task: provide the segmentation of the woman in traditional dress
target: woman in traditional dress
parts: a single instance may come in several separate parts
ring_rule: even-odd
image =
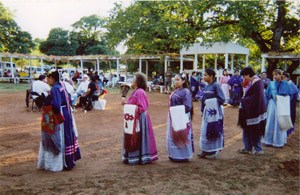
[[[197,76],[195,71],[193,71],[190,79],[190,90],[192,94],[192,99],[195,100],[196,100],[195,97],[199,90],[199,78]]]
[[[242,75],[244,79],[248,84],[245,88],[245,94],[241,100],[241,103],[239,113],[239,120],[238,124],[243,128],[243,143],[244,147],[238,150],[241,154],[252,154],[256,155],[263,154],[263,149],[261,144],[262,136],[264,135],[266,120],[266,109],[264,91],[263,83],[261,79],[255,75],[254,70],[250,67],[246,67],[241,71],[241,75]]]
[[[123,134],[124,132],[123,140],[123,144],[122,159],[125,164],[143,164],[150,163],[158,159],[155,139],[152,124],[148,112],[148,100],[146,92],[147,86],[147,82],[144,74],[137,73],[133,79],[131,85],[133,92],[127,102],[123,96],[122,105],[128,104],[138,106],[134,117],[129,116],[129,114],[125,114],[124,119],[124,124],[127,124],[131,118],[137,118],[137,125],[132,129],[133,133],[131,134],[126,133],[124,125]]]
[[[299,92],[298,88],[297,87],[290,78],[290,74],[288,72],[284,72],[282,75],[283,80],[287,81],[289,83],[291,90],[292,97],[291,98],[290,104],[291,116],[291,120],[293,124],[293,127],[287,131],[287,135],[289,136],[295,130],[294,127],[295,122],[296,118],[296,108],[297,100]]]
[[[168,114],[167,133],[167,140],[169,160],[177,162],[182,162],[187,161],[193,157],[194,148],[193,143],[192,123],[191,121],[193,112],[192,101],[192,97],[190,92],[187,88],[186,78],[181,75],[176,75],[175,77],[174,84],[176,89],[170,96],[169,104],[170,110]],[[176,131],[174,124],[182,122],[183,129]],[[180,111],[177,109],[172,112],[171,109],[179,106],[184,105]],[[176,119],[175,115],[179,115],[180,119]],[[175,113],[181,111],[183,113]],[[184,116],[182,119],[180,116]],[[187,118],[184,121],[183,118]]]
[[[234,106],[238,106],[240,103],[240,102],[242,95],[243,91],[242,90],[242,84],[243,80],[241,76],[239,75],[239,71],[237,70],[235,70],[234,74],[228,81],[228,85],[232,86],[231,87],[231,93],[230,104]]]
[[[227,69],[224,69],[223,71],[223,75],[221,76],[220,81],[221,88],[223,92],[225,99],[225,103],[229,103],[230,98],[229,87],[228,82],[230,78],[230,75],[229,77]]]
[[[276,95],[289,96],[291,95],[291,90],[289,84],[281,78],[281,71],[277,69],[273,71],[273,79],[268,86],[266,93],[268,102],[267,111],[267,118],[266,129],[264,138],[264,142],[266,146],[283,147],[287,142],[287,133],[285,130],[281,130],[278,121],[278,117],[276,105],[277,101],[276,99]]]
[[[77,139],[75,135],[74,129],[70,108],[70,100],[63,84],[59,82],[59,75],[58,71],[50,71],[47,76],[48,84],[52,87],[49,95],[46,100],[45,105],[43,108],[42,126],[41,141],[39,150],[38,163],[37,167],[41,169],[52,171],[71,170],[75,165],[75,161],[79,160],[81,157]]]
[[[208,84],[204,90],[204,94],[202,99],[201,110],[203,114],[202,120],[202,124],[200,137],[200,141],[199,145],[202,152],[197,155],[201,158],[213,159],[217,158],[219,151],[223,149],[224,145],[224,137],[223,124],[224,114],[222,105],[224,104],[225,98],[222,90],[219,84],[215,82],[215,76],[216,74],[214,70],[210,68],[205,70],[204,79]]]

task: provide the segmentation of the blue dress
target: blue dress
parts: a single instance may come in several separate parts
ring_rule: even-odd
[[[291,90],[289,84],[285,81],[275,82],[277,81],[271,81],[269,85],[266,92],[266,96],[268,101],[267,110],[267,118],[266,127],[265,131],[264,142],[266,145],[270,145],[276,147],[283,147],[287,142],[287,132],[280,129],[280,127],[278,121],[277,111],[276,104],[276,95],[281,95],[285,96],[287,95],[291,95]]]
[[[202,125],[201,129],[199,145],[201,150],[208,153],[213,153],[217,152],[223,148],[224,146],[224,138],[223,123],[223,119],[219,121],[220,123],[220,130],[217,137],[215,136],[212,138],[209,136],[210,134],[208,127],[209,123],[204,120],[204,117],[202,117]],[[205,89],[204,88],[204,93],[202,101],[201,108],[202,113],[204,112],[205,104],[205,100],[213,98],[217,98],[219,113],[222,113],[224,117],[222,106],[225,101],[225,97],[221,88],[220,85],[215,82],[214,83],[207,85]]]
[[[67,93],[60,83],[57,82],[52,86],[50,94],[46,101],[46,105],[51,105],[54,113],[59,113],[59,112],[63,115],[64,119],[63,123],[60,124],[60,129],[58,132],[57,140],[59,140],[61,146],[59,154],[55,154],[46,148],[41,143],[40,146],[38,164],[38,168],[41,168],[52,171],[60,171],[64,168],[67,169],[71,169],[75,166],[75,162],[81,158],[77,137],[75,136],[75,132],[74,125],[70,109],[70,104]],[[42,130],[42,138],[46,137],[46,133]]]
[[[178,147],[174,142],[172,138],[172,134],[170,118],[170,113],[168,113],[167,130],[166,139],[167,137],[168,154],[170,159],[174,161],[185,161],[192,158],[193,156],[194,148],[193,144],[193,140],[192,125],[187,135],[188,143],[185,147]],[[189,116],[192,109],[192,98],[191,94],[189,90],[185,88],[180,88],[182,89],[176,89],[170,96],[170,106],[174,106],[183,105],[185,106],[185,112],[189,114]],[[191,125],[191,120],[190,123]]]
[[[231,96],[229,104],[230,102],[230,104],[235,106],[239,105],[241,99],[242,91],[242,84],[243,80],[241,76],[238,75],[238,76],[235,75],[233,76],[229,79],[228,83],[231,87],[232,91],[231,89]]]

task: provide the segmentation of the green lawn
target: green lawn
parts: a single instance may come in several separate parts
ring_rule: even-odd
[[[0,83],[0,92],[11,93],[22,91],[24,91],[25,94],[26,89],[29,89],[29,84],[25,83],[16,84],[12,83]]]

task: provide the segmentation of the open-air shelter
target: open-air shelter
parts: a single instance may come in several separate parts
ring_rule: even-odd
[[[2,58],[9,58],[11,66],[12,77],[9,77],[16,83],[16,77],[15,77],[12,64],[13,64],[13,58],[30,59],[28,60],[34,59],[39,60],[43,71],[43,60],[50,61],[54,61],[56,66],[56,61],[80,61],[80,70],[83,74],[83,65],[84,61],[91,61],[95,62],[95,70],[100,73],[100,61],[116,61],[117,67],[117,76],[119,76],[120,68],[120,60],[139,60],[139,69],[138,67],[139,72],[143,72],[143,61],[145,65],[144,72],[148,78],[148,61],[159,61],[164,60],[164,68],[165,72],[171,61],[181,61],[179,62],[188,61],[193,61],[193,59],[187,58],[179,58],[178,54],[169,54],[147,55],[142,54],[138,55],[122,55],[118,56],[100,55],[73,56],[52,56],[42,55],[38,56],[34,55],[18,54],[4,53],[0,53],[0,61],[2,61]],[[2,81],[3,79],[3,73],[2,75]]]
[[[290,53],[265,53],[261,55],[262,59],[261,68],[261,72],[266,71],[265,64],[266,59],[276,59],[283,60],[285,61],[285,65],[284,70],[287,70],[287,61],[291,60],[294,61],[298,62],[298,68],[292,73],[295,75],[296,79],[296,84],[299,85],[300,83],[300,54]]]
[[[189,55],[189,56],[193,54],[194,58],[193,70],[197,71],[198,63],[198,55],[202,55],[202,70],[204,73],[205,67],[205,63],[206,55],[215,55],[215,60],[214,69],[217,70],[217,59],[218,55],[225,55],[225,69],[228,69],[229,59],[229,55],[231,58],[231,70],[233,70],[234,62],[234,55],[237,54],[241,54],[245,55],[246,66],[248,66],[249,49],[238,44],[229,42],[228,43],[222,42],[215,42],[217,43],[207,44],[195,43],[187,47],[183,47],[180,51],[180,70],[182,73],[183,69],[183,57]]]

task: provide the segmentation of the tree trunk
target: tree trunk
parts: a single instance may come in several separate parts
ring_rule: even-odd
[[[268,79],[269,77],[272,81],[273,76],[272,74],[273,70],[277,68],[277,65],[279,61],[278,59],[267,59],[268,63],[267,72]]]
[[[288,65],[287,71],[290,75],[291,76],[291,80],[295,83],[296,83],[297,75],[293,75],[293,72],[298,68],[300,64],[300,60],[298,59],[294,59],[296,60],[292,60],[292,63],[289,67]]]

